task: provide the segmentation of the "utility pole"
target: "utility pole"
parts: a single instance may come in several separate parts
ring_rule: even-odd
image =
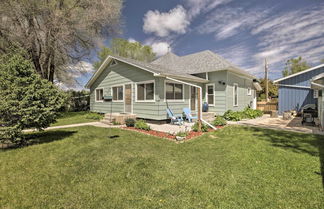
[[[265,90],[266,102],[270,101],[269,100],[268,84],[268,67],[267,60],[265,57]]]

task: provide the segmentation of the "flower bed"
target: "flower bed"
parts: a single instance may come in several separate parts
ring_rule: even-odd
[[[124,129],[135,131],[150,135],[162,138],[166,138],[170,140],[176,140],[176,136],[169,133],[162,132],[153,130],[146,130],[138,129],[134,127],[124,127]],[[190,131],[187,135],[184,140],[189,140],[202,135],[207,132],[201,132]],[[215,131],[212,129],[208,129],[208,132],[210,132]],[[224,126],[217,126],[217,128],[221,128]]]

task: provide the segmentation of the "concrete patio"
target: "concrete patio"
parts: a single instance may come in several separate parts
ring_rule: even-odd
[[[277,118],[271,118],[270,115],[266,114],[262,116],[262,117],[254,119],[238,121],[238,122],[229,121],[228,124],[237,125],[245,125],[257,127],[274,129],[279,130],[293,131],[295,132],[308,133],[324,135],[324,133],[318,126],[304,125],[301,124],[302,118],[300,117],[296,117],[290,120],[285,120],[280,116]]]

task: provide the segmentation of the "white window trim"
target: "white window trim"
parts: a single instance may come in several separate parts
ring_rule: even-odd
[[[184,84],[178,82],[166,80],[164,82],[164,102],[183,102],[185,101],[184,96],[185,98],[185,91]],[[166,99],[166,84],[168,83],[177,84],[181,84],[182,86],[183,92],[182,99],[176,99],[172,100]]]
[[[155,102],[155,98],[156,90],[155,80],[147,80],[149,81],[145,81],[137,82],[135,86],[135,102],[138,103],[142,103]],[[137,85],[140,84],[146,84],[149,83],[153,83],[154,87],[154,91],[153,100],[137,100]],[[144,96],[145,98],[145,95]]]
[[[252,95],[252,89],[253,88],[249,87],[247,89],[247,95],[250,96]]]
[[[238,91],[239,90],[238,85],[237,83],[233,83],[233,105],[234,107],[238,107],[239,106],[238,103],[239,103],[238,100],[239,96]],[[235,104],[235,86],[237,86],[237,104]]]
[[[101,99],[103,100],[97,100],[97,90],[98,90],[102,89],[103,93],[102,97],[104,94],[104,88],[96,88],[95,91],[95,102],[102,102],[105,100]]]
[[[124,93],[125,89],[125,85],[124,84],[121,84],[117,85],[111,86],[111,90],[112,102],[124,102],[125,96],[124,95],[125,91]],[[113,87],[122,87],[123,89],[123,100],[114,100],[113,97],[114,96],[113,93]],[[118,95],[117,96],[118,98]]]
[[[313,93],[313,98],[316,99],[317,99],[319,94],[319,90],[315,90],[314,88]]]
[[[206,84],[206,93],[205,91],[206,95],[206,101],[208,104],[208,106],[210,106],[214,107],[215,105],[215,84]],[[214,104],[209,104],[208,101],[208,86],[212,86],[213,88],[213,93],[214,101],[213,99]]]

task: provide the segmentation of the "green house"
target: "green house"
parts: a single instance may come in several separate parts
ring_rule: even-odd
[[[163,120],[167,119],[166,107],[168,107],[176,114],[181,114],[184,107],[190,108],[193,113],[197,112],[198,102],[203,103],[207,102],[209,107],[208,111],[213,112],[219,115],[228,110],[242,110],[248,106],[256,109],[256,90],[262,89],[254,76],[235,66],[220,56],[210,51],[202,51],[202,52],[181,56],[169,53],[157,59],[150,63],[142,62],[127,58],[116,56],[108,56],[104,62],[87,83],[86,87],[90,89],[90,107],[91,111],[106,113],[129,113],[136,114],[136,117],[141,118],[155,120]],[[197,96],[200,89],[202,90],[201,101],[199,101]]]

